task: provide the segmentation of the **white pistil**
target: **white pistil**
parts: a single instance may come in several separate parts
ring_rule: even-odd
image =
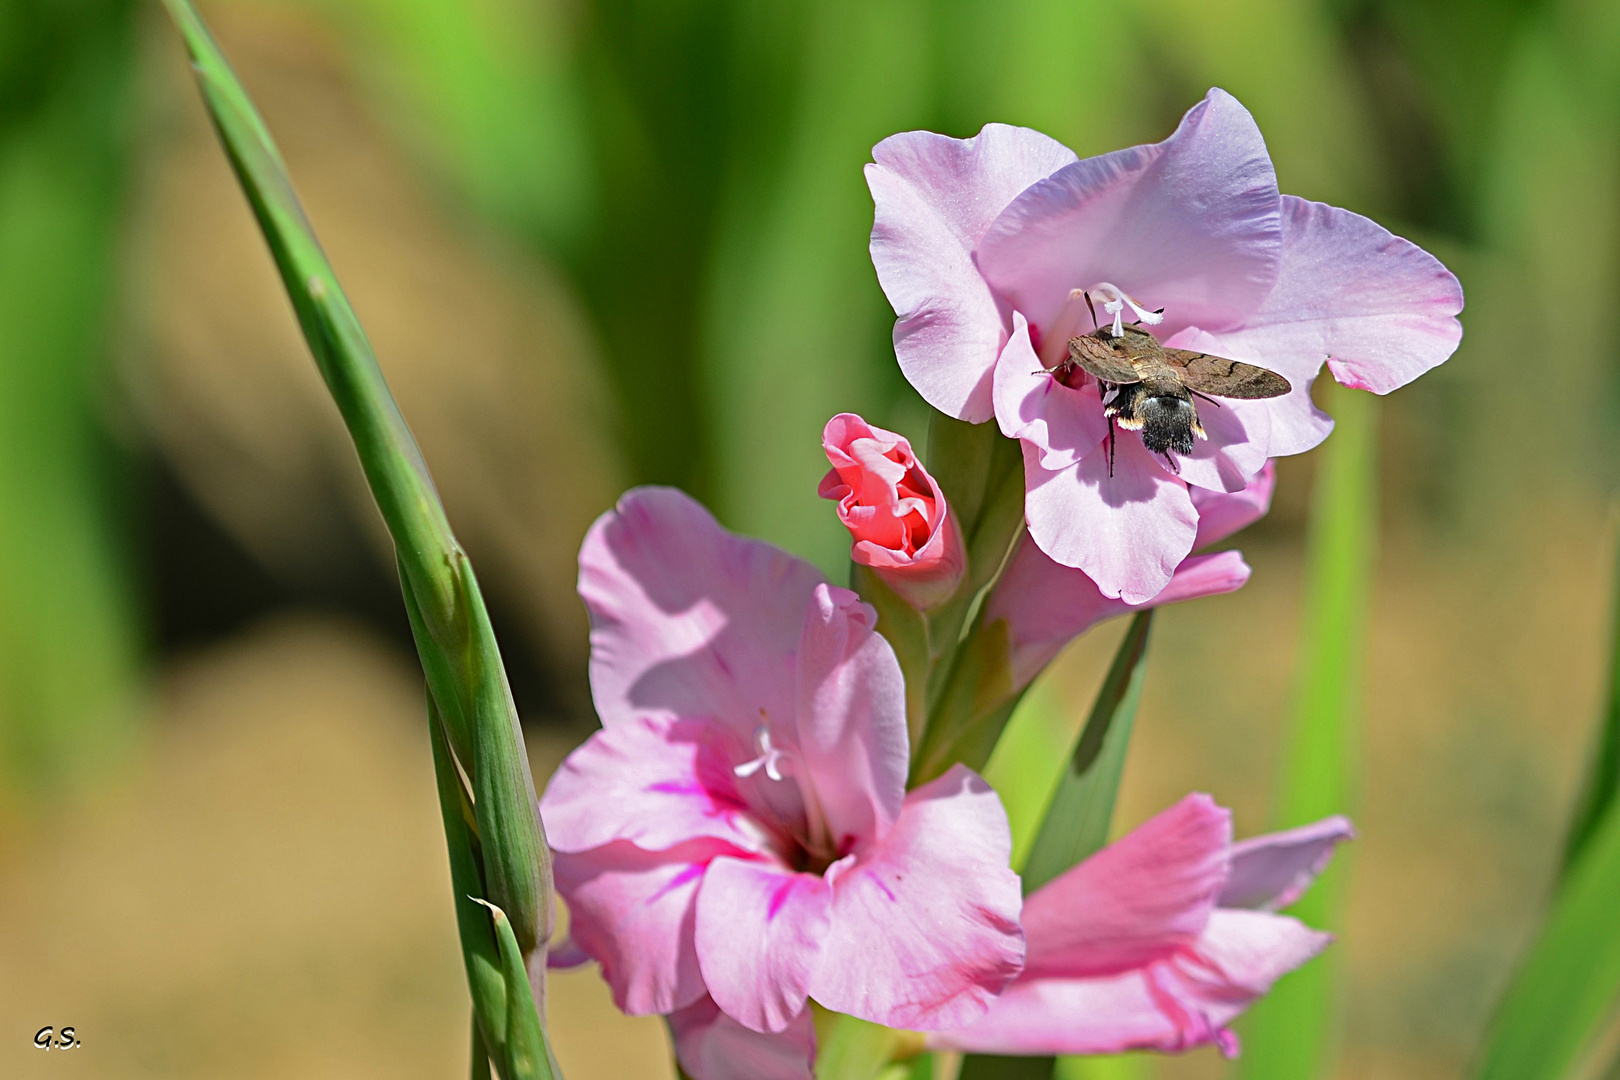
[[[749,778],[763,768],[768,778],[774,781],[780,781],[785,778],[782,766],[790,763],[787,752],[773,746],[768,726],[762,724],[756,731],[756,740],[761,753],[754,759],[734,767],[734,774],[741,778]]]

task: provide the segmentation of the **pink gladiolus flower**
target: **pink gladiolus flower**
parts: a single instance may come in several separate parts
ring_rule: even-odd
[[[802,1015],[808,996],[832,1010],[917,1031],[962,1026],[981,1014],[1022,963],[1019,881],[1009,868],[1010,834],[999,799],[983,780],[964,766],[907,793],[908,747],[901,671],[887,642],[873,630],[874,613],[851,592],[825,585],[816,569],[776,548],[727,533],[693,499],[670,489],[640,489],[595,523],[581,551],[580,591],[592,620],[591,681],[603,728],[567,759],[546,790],[541,806],[576,944],[599,963],[621,1009],[632,1014],[675,1013],[709,997],[728,1018],[755,1032],[787,1030]]]
[[[1030,1055],[1114,1053],[1130,1049],[1183,1050],[1213,1042],[1229,1057],[1237,1053],[1237,1038],[1226,1026],[1284,975],[1320,952],[1332,937],[1272,911],[1293,901],[1326,864],[1336,843],[1354,836],[1348,820],[1337,816],[1302,828],[1231,844],[1230,815],[1205,795],[1191,795],[1035,892],[1022,913],[1029,951],[1023,974],[1003,992],[984,1019],[966,1028],[929,1037],[935,1046],[985,1053]]]
[[[1235,591],[1249,581],[1250,569],[1237,551],[1187,556],[1179,565],[1166,588],[1141,605],[1106,597],[1083,571],[1058,564],[1026,537],[1019,545],[985,607],[985,624],[1006,620],[1013,687],[1020,688],[1033,680],[1067,643],[1101,621],[1146,608]],[[1229,494],[1194,488],[1191,495],[1199,513],[1197,549],[1218,542],[1259,519],[1268,511],[1275,481],[1275,470],[1269,463],[1244,491]]]
[[[896,434],[867,424],[860,416],[845,413],[833,417],[824,428],[823,447],[833,468],[820,483],[819,495],[838,500],[838,516],[854,538],[850,555],[855,562],[873,568],[885,583],[910,604],[922,611],[943,602],[954,592],[965,570],[965,555],[959,527],[949,511],[944,494],[913,453],[908,440]]]
[[[1323,364],[1344,384],[1386,394],[1448,358],[1460,339],[1461,289],[1456,279],[1428,253],[1354,213],[1280,194],[1266,147],[1252,118],[1231,95],[1213,89],[1166,141],[1082,160],[1043,134],[992,124],[968,141],[911,131],[880,142],[865,172],[877,207],[870,251],[881,282],[897,314],[894,341],[902,370],[926,401],[953,416],[975,423],[997,418],[1003,432],[1024,442],[1028,530],[1055,561],[1084,570],[1107,597],[1140,604],[1162,591],[1194,543],[1199,517],[1189,489],[1240,491],[1269,458],[1306,451],[1327,436],[1332,421],[1312,405],[1309,387]],[[1165,344],[1254,363],[1285,376],[1292,390],[1278,399],[1195,403],[1206,436],[1189,455],[1155,456],[1135,433],[1119,430],[1111,452],[1099,384],[1089,376],[1050,377],[1073,336],[1093,329],[1083,294],[1089,292],[1103,319],[1139,320]]]

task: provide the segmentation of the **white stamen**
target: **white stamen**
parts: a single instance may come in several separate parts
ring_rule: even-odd
[[[759,757],[734,767],[734,774],[741,778],[749,778],[763,768],[768,778],[774,781],[781,781],[784,777],[782,766],[789,763],[787,752],[773,746],[768,726],[762,725],[756,731],[756,741],[761,752]]]
[[[1104,310],[1114,316],[1112,331],[1113,336],[1120,336],[1123,332],[1122,310],[1127,304],[1136,316],[1138,321],[1155,326],[1164,320],[1163,312],[1150,310],[1143,307],[1121,289],[1109,282],[1102,282],[1095,286],[1091,291],[1101,296],[1111,296],[1103,303]]]

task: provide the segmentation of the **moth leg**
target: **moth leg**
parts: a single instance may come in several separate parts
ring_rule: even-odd
[[[1218,408],[1221,407],[1220,403],[1212,397],[1203,393],[1188,387],[1188,392],[1208,402]]]
[[[1108,419],[1108,474],[1111,479],[1113,477],[1115,449],[1115,425],[1114,418],[1110,416]]]
[[[1170,452],[1166,451],[1163,455],[1171,472],[1179,476],[1180,471],[1179,464]]]

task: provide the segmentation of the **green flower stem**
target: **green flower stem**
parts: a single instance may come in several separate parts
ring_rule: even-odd
[[[460,895],[473,895],[495,912],[496,938],[487,938],[490,917],[481,913],[473,921],[458,915],[470,986],[486,1040],[504,1077],[548,1075],[549,1066],[533,1037],[517,1037],[540,1024],[531,991],[543,1002],[544,947],[551,928],[552,898],[550,864],[518,721],[491,626],[471,567],[450,527],[422,456],[386,385],[372,349],[297,199],[284,164],[263,122],[189,0],[164,0],[187,46],[205,105],[270,248],[308,345],[355,444],[367,481],[396,546],[404,597],[434,706],[434,727],[471,783],[476,829],[459,851],[450,818],[461,819],[462,792],[444,806],[453,869],[459,865]],[[510,982],[516,969],[528,971],[521,988]],[[534,1016],[514,1029],[514,1016],[525,1011]],[[496,1005],[493,987],[499,981],[505,1008]],[[517,952],[505,949],[508,935]]]
[[[973,425],[935,413],[931,421],[928,452],[930,472],[939,483],[962,533],[967,555],[967,571],[954,596],[925,615],[925,645],[891,639],[903,656],[926,652],[926,722],[913,725],[912,787],[939,776],[958,760],[981,769],[1016,702],[1018,688],[1012,686],[1003,624],[982,625],[982,608],[1023,532],[1023,471],[1018,441],[1003,438],[993,423]],[[908,632],[896,626],[902,639]]]

